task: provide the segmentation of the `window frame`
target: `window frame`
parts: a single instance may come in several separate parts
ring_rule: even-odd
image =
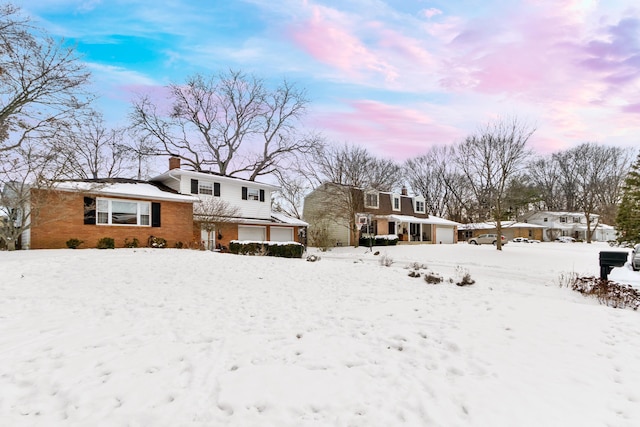
[[[212,182],[203,181],[199,181],[198,184],[198,194],[208,195],[209,196],[213,196],[214,192],[214,186]]]
[[[392,195],[392,210],[395,211],[401,211],[402,204],[401,203],[401,199],[399,195]],[[397,203],[397,209],[396,206],[396,201]]]
[[[145,201],[126,199],[96,197],[96,206],[95,225],[104,226],[144,227],[152,227],[152,203],[149,201]],[[113,222],[113,202],[122,203],[136,204],[136,224],[116,223]],[[100,220],[101,214],[106,214],[106,222]],[[100,205],[106,202],[106,210],[102,209]],[[144,217],[146,217],[146,224],[141,223]],[[146,206],[146,213],[143,212],[143,206]]]
[[[426,204],[424,199],[422,198],[415,198],[414,201],[414,212],[417,213],[422,213],[422,214],[426,213]],[[420,203],[422,207],[422,209],[419,209]]]
[[[379,194],[378,192],[368,191],[370,192],[365,192],[364,200],[364,204],[366,208],[379,208]],[[375,204],[371,203],[369,203],[369,197],[375,197]]]

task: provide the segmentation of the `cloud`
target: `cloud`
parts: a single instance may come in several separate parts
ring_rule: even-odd
[[[403,160],[413,155],[418,151],[426,151],[429,146],[450,143],[461,136],[461,132],[452,126],[444,125],[440,119],[422,111],[388,104],[372,100],[354,100],[346,102],[346,111],[315,111],[310,118],[310,123],[320,128],[331,138],[365,145],[377,154]]]
[[[312,16],[302,22],[292,26],[290,30],[290,36],[297,45],[318,61],[336,68],[352,77],[358,77],[362,72],[381,74],[388,81],[394,81],[398,76],[398,71],[390,64],[370,49],[346,28],[345,22],[349,18],[336,10],[314,5],[312,9]]]
[[[428,8],[430,9],[425,9],[420,12],[421,14],[429,19],[433,18],[434,16],[441,15],[443,12],[440,10],[436,8]]]

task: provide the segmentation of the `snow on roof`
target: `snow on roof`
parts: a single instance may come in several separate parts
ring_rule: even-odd
[[[302,220],[288,216],[282,213],[276,212],[272,212],[271,217],[278,222],[284,223],[285,224],[297,226],[301,226],[305,227],[309,225],[308,223]]]
[[[459,230],[481,230],[496,229],[496,222],[483,222],[481,223],[473,223],[463,224],[459,226]],[[527,223],[512,221],[502,221],[501,224],[501,228],[547,228],[544,226],[535,224]]]
[[[165,191],[150,183],[138,182],[125,183],[121,182],[111,183],[105,182],[69,181],[55,184],[57,189],[65,191],[75,191],[88,192],[108,196],[114,196],[138,198],[157,200],[161,200],[183,202],[195,202],[199,200],[192,196],[173,193]]]
[[[386,216],[386,217],[395,221],[400,222],[418,223],[425,224],[443,225],[454,226],[459,226],[460,224],[456,222],[448,220],[438,217],[429,215],[429,218],[420,218],[412,216],[406,215],[399,215],[394,214]]]
[[[237,177],[233,177],[220,174],[213,172],[200,172],[175,168],[167,171],[162,174],[152,178],[152,181],[163,181],[169,178],[175,178],[178,176],[182,175],[194,178],[207,179],[211,180],[212,179],[224,181],[245,183],[249,185],[254,185],[275,191],[280,190],[279,186]]]

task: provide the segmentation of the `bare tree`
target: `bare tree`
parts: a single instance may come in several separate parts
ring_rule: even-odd
[[[39,191],[52,189],[53,182],[51,178],[55,176],[56,166],[56,153],[39,144],[25,142],[19,147],[15,148],[8,153],[5,161],[0,164],[0,239],[9,250],[15,250],[17,242],[23,234],[30,229],[33,222],[38,220],[39,214],[46,205],[49,210],[56,205],[52,201],[42,197],[33,197]]]
[[[479,206],[484,212],[485,219],[493,219],[496,223],[497,232],[500,236],[502,230],[501,221],[503,219],[505,199],[509,182],[521,169],[530,152],[526,144],[536,129],[521,122],[516,118],[501,120],[488,124],[476,134],[468,137],[457,148],[457,164],[468,180]],[[502,249],[501,239],[497,239],[496,246],[498,250]]]
[[[561,183],[560,169],[557,162],[551,157],[541,157],[531,161],[527,169],[527,176],[532,185],[536,188],[539,200],[537,207],[540,210],[554,210],[565,209],[565,206]]]
[[[426,212],[441,217],[449,216],[448,208],[451,204],[451,199],[455,197],[454,193],[455,188],[452,184],[453,177],[456,172],[451,166],[451,160],[454,154],[452,148],[445,146],[434,146],[425,154],[417,158],[407,160],[405,169],[408,183],[414,193],[422,195],[425,199]]]
[[[131,118],[134,127],[152,138],[165,154],[181,158],[184,164],[199,172],[213,167],[221,174],[231,176],[245,174],[252,181],[259,176],[273,173],[279,166],[282,160],[297,153],[310,151],[318,141],[318,136],[301,134],[296,127],[303,116],[308,102],[304,92],[285,80],[274,90],[269,90],[264,81],[254,76],[231,70],[231,71],[206,78],[198,74],[188,78],[185,85],[172,84],[168,87],[172,110],[164,112],[148,97],[143,97],[134,103]]]
[[[60,129],[62,124],[88,103],[89,98],[84,90],[89,74],[77,57],[74,49],[63,46],[65,41],[55,41],[49,37],[37,37],[27,18],[23,17],[17,7],[8,4],[0,6],[0,152],[16,148],[28,139],[43,138],[52,138]]]
[[[574,148],[560,153],[554,154],[554,158],[559,164],[566,182],[571,182],[574,189],[571,195],[571,205],[566,208],[573,207],[580,210],[584,213],[586,220],[586,243],[591,243],[593,230],[597,227],[599,220],[593,223],[596,214],[603,209],[610,209],[610,205],[619,201],[622,184],[630,164],[630,153],[620,148],[603,146],[593,143],[584,143]],[[604,195],[611,191],[613,194]]]
[[[207,231],[207,249],[215,249],[208,244],[213,241],[212,237],[214,232],[218,234],[218,239],[222,237],[221,234],[233,221],[240,213],[239,208],[232,206],[226,201],[217,197],[203,197],[194,207],[194,220],[201,225],[201,229]]]
[[[108,128],[105,124],[102,115],[95,111],[90,111],[86,114],[73,120],[71,125],[62,132],[56,140],[55,147],[59,151],[58,162],[60,163],[62,176],[66,178],[94,179],[101,178],[121,177],[125,173],[131,170],[131,160],[130,149],[125,143],[125,129]]]
[[[304,197],[308,194],[311,189],[309,182],[302,176],[290,169],[277,170],[276,175],[281,190],[275,194],[273,207],[274,211],[283,213],[291,217],[301,219],[303,213],[302,209],[304,201]]]

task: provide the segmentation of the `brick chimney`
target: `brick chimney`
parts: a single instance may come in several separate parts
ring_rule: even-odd
[[[402,196],[406,196],[408,195],[408,191],[406,187],[407,186],[403,186],[401,190],[401,194]]]
[[[171,156],[169,159],[169,170],[175,169],[179,169],[181,166],[181,162],[180,158]]]

